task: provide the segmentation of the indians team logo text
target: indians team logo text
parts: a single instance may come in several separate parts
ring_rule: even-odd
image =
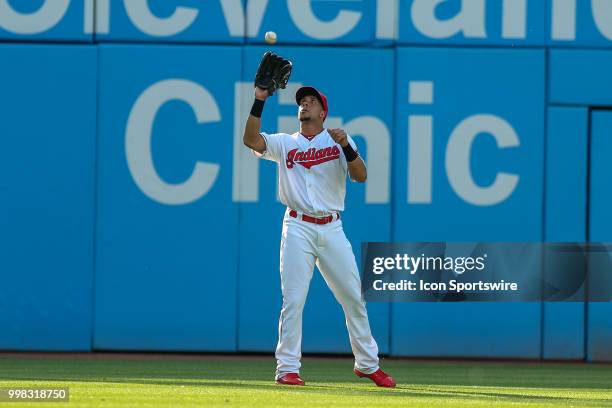
[[[336,146],[319,149],[311,148],[304,152],[300,151],[296,148],[288,152],[286,162],[286,167],[289,169],[294,168],[295,162],[309,169],[313,166],[329,161],[337,159],[340,157],[340,151],[337,145]]]

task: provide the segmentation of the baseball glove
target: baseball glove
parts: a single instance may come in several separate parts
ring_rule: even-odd
[[[255,77],[255,86],[267,90],[270,96],[279,88],[284,90],[289,79],[292,69],[292,62],[269,51],[267,51],[263,56]]]

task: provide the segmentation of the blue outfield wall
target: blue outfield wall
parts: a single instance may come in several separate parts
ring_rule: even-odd
[[[396,106],[397,142],[394,148],[394,241],[540,241],[542,237],[542,164],[544,133],[544,98],[545,56],[543,50],[495,50],[448,48],[399,48],[397,52]],[[392,303],[392,354],[411,356],[428,356],[539,357],[541,309],[538,303],[483,303],[440,303]],[[427,86],[429,98],[423,98],[421,87]]]
[[[159,38],[171,38],[172,42],[199,43],[243,43],[244,31],[244,18],[243,14],[244,0],[218,1],[211,1],[189,0],[178,2],[157,1],[141,2],[128,1],[96,0],[96,22],[97,26],[95,36],[98,41],[112,41],[159,42]]]
[[[607,0],[374,0],[349,1],[281,0],[183,0],[174,3],[161,0],[136,1],[87,0],[10,0],[0,4],[0,40],[55,41],[104,41],[214,43],[262,43],[264,31],[275,30],[283,42],[291,44],[367,45],[372,44],[470,45],[510,47],[537,46],[580,48],[610,48],[612,44],[612,7]]]
[[[586,242],[587,196],[587,162],[589,115],[587,107],[560,107],[550,106],[547,113],[546,155],[545,166],[545,220],[544,239],[548,242]],[[542,329],[543,357],[549,359],[585,359],[585,302],[543,302],[543,324]]]
[[[0,289],[0,349],[23,350],[63,350],[90,351],[92,334],[93,246],[96,110],[97,52],[93,47],[69,45],[4,45],[0,45],[0,142],[0,271],[2,278]]]
[[[240,77],[241,53],[238,47],[164,47],[104,45],[99,48],[99,86],[98,177],[96,235],[95,326],[93,347],[102,349],[197,350],[232,351],[236,349],[236,290],[238,206],[231,202],[232,121],[223,118],[232,118],[234,80]],[[216,65],[206,64],[206,56],[213,54],[228,63],[221,73]]]
[[[500,0],[472,1],[463,2],[454,0],[445,1],[399,0],[398,43],[403,44],[419,44],[432,45],[441,43],[459,45],[495,45],[514,46],[518,44],[526,46],[544,45],[546,36],[546,25],[545,13],[547,5],[546,1]]]
[[[610,241],[612,237],[612,216],[610,210],[612,206],[612,190],[610,186],[612,182],[612,164],[610,160],[612,153],[612,111],[604,111],[594,110],[591,114],[591,139],[590,152],[591,156],[590,167],[591,178],[590,183],[590,221],[589,238],[593,241]],[[588,302],[587,356],[588,360],[599,361],[603,360],[612,361],[612,303]],[[589,285],[598,286],[597,280],[590,280]]]
[[[0,268],[5,284],[0,287],[0,350],[79,350],[274,351],[281,301],[278,265],[283,208],[277,197],[275,164],[254,158],[240,140],[252,100],[252,80],[262,52],[272,48],[295,63],[290,85],[267,102],[263,123],[264,132],[297,130],[294,90],[303,83],[320,87],[331,100],[327,127],[344,127],[355,139],[369,167],[367,184],[349,183],[343,223],[359,263],[362,241],[611,241],[609,168],[612,94],[612,3],[603,1],[557,0],[406,0],[320,1],[218,0],[212,1],[0,0],[0,168]],[[367,304],[372,328],[382,353],[400,356],[432,356],[612,360],[610,305],[592,303],[457,303]],[[342,311],[316,270],[304,314],[303,352],[351,352]],[[262,45],[264,31],[276,30],[282,46]]]
[[[57,1],[27,0],[1,1],[0,6],[0,40],[23,41],[58,41],[91,42],[94,34],[94,14],[95,4],[93,0],[61,0]]]

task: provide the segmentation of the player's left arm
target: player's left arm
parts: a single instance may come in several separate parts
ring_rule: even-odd
[[[333,139],[337,143],[342,147],[343,153],[346,157],[349,175],[352,180],[359,182],[365,182],[367,178],[367,171],[365,163],[361,157],[357,152],[353,141],[352,145],[347,134],[343,129],[327,129]]]

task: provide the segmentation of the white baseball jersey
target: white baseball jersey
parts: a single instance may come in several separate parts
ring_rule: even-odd
[[[348,165],[340,145],[336,143],[325,128],[310,141],[298,132],[293,134],[279,133],[274,134],[260,133],[266,141],[266,151],[262,154],[255,152],[256,156],[277,162],[279,166],[279,196],[282,203],[290,208],[301,212],[318,216],[343,211],[346,189],[346,177],[348,173]],[[355,143],[349,135],[348,140],[354,150],[358,150]]]

